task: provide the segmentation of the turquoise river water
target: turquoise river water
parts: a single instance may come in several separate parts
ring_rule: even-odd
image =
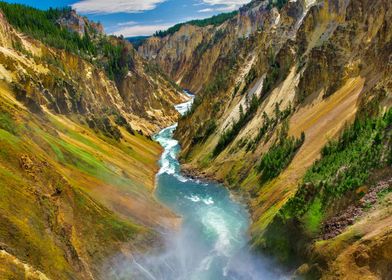
[[[157,185],[156,196],[160,201],[182,217],[182,223],[179,231],[163,233],[166,238],[165,248],[161,252],[135,258],[132,264],[127,265],[126,273],[122,274],[121,279],[174,280],[215,280],[228,279],[243,280],[284,279],[277,270],[274,264],[266,259],[252,253],[248,245],[248,231],[250,220],[246,207],[231,196],[229,191],[221,185],[212,183],[206,183],[183,176],[180,171],[180,165],[177,159],[180,148],[179,143],[172,137],[177,125],[173,125],[164,129],[153,138],[163,146],[164,151],[160,161],[161,168],[157,176]],[[175,107],[181,114],[185,114],[192,104],[193,97],[190,101]]]

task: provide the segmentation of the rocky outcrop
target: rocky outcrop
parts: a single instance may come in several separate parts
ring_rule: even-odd
[[[65,12],[63,16],[57,20],[57,23],[62,26],[66,27],[68,29],[77,33],[81,36],[84,36],[86,33],[90,35],[96,36],[100,36],[104,35],[104,28],[101,23],[97,23],[90,21],[85,17],[81,16],[74,10],[70,10],[66,12]]]
[[[369,190],[367,192],[358,202],[356,205],[350,205],[340,213],[328,220],[323,223],[322,236],[323,239],[326,240],[333,238],[345,231],[348,226],[352,225],[355,221],[361,217],[368,208],[372,207],[378,202],[380,194],[388,192],[392,189],[392,179],[390,178],[386,180],[383,180]]]

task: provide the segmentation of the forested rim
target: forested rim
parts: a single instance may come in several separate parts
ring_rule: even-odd
[[[210,25],[213,26],[217,26],[233,18],[239,14],[239,10],[227,13],[223,13],[204,19],[187,21],[187,22],[177,24],[173,26],[166,30],[160,30],[154,33],[154,36],[159,37],[164,37],[170,35],[172,35],[178,31],[179,31],[182,26],[187,25],[191,25],[201,27],[205,27]],[[280,9],[289,1],[287,0],[270,0],[267,8],[271,10],[274,6]],[[244,8],[248,5],[246,5],[242,8]],[[253,3],[247,4],[249,5]]]
[[[216,15],[210,18],[199,20],[193,20],[186,22],[177,24],[164,31],[160,30],[155,33],[154,36],[160,37],[164,37],[168,35],[171,35],[175,33],[180,30],[181,27],[185,25],[192,25],[200,27],[204,27],[209,25],[216,26],[221,24],[227,20],[232,18],[236,16],[238,13],[238,11],[233,11],[233,12]]]
[[[17,28],[21,32],[26,34],[48,45],[48,46],[67,51],[74,54],[78,55],[105,70],[109,78],[113,80],[121,79],[133,66],[133,57],[135,53],[134,49],[127,47],[126,41],[114,36],[106,36],[102,34],[98,34],[95,29],[87,25],[83,36],[60,25],[57,20],[68,15],[72,12],[71,7],[51,9],[43,11],[25,5],[0,2],[0,7],[10,24]],[[23,51],[22,47],[18,42],[14,42],[16,48]]]

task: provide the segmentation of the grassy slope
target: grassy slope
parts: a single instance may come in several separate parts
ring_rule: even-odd
[[[71,277],[90,278],[90,274],[99,275],[99,268],[107,257],[119,250],[123,246],[136,246],[140,249],[147,246],[152,233],[141,222],[148,226],[157,225],[162,215],[171,218],[171,214],[156,203],[151,194],[154,184],[154,176],[157,169],[156,163],[161,150],[157,144],[141,136],[132,136],[123,132],[125,137],[120,143],[98,134],[68,118],[56,116],[48,113],[38,116],[30,113],[24,106],[14,99],[13,94],[6,85],[2,83],[0,98],[0,191],[1,195],[0,208],[0,247],[18,259],[45,273],[49,277],[59,279],[67,279]],[[0,264],[0,274],[11,269],[5,261]]]

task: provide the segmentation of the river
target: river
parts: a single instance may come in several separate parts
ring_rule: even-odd
[[[165,233],[165,249],[158,253],[137,257],[132,264],[128,266],[126,276],[121,279],[178,280],[210,280],[231,279],[242,280],[283,279],[274,267],[273,263],[252,253],[248,245],[248,230],[250,221],[249,214],[245,206],[234,199],[226,188],[218,184],[202,182],[184,177],[180,171],[180,165],[177,159],[180,149],[179,143],[172,137],[177,125],[175,124],[162,130],[153,138],[165,148],[160,161],[161,168],[157,176],[157,185],[156,196],[160,201],[182,217],[182,223],[179,231]],[[190,94],[191,100],[175,107],[181,114],[185,114],[192,104],[193,98]]]

